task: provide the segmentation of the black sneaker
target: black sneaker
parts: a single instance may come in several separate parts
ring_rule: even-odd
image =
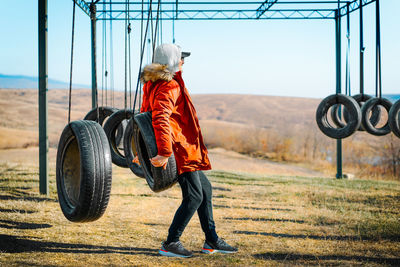
[[[189,251],[185,249],[180,241],[176,241],[178,242],[172,242],[168,244],[162,243],[162,246],[160,250],[159,249],[159,254],[163,256],[174,257],[181,257],[186,258],[191,257],[193,256],[192,252]]]
[[[239,250],[237,248],[233,247],[228,244],[223,240],[219,238],[217,241],[213,242],[208,241],[206,240],[203,246],[202,251],[204,253],[209,254],[218,253],[216,252],[225,253],[235,253]]]

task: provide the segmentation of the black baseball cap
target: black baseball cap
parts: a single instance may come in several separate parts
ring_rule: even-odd
[[[191,54],[190,52],[181,52],[181,58],[189,57]]]

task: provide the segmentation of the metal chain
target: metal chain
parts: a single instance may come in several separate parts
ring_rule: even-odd
[[[72,29],[71,48],[71,55],[70,68],[70,72],[69,91],[69,97],[68,116],[68,124],[70,123],[71,111],[72,86],[72,82],[73,64],[73,60],[74,42],[74,38],[75,20],[75,12],[76,4],[74,0],[73,2],[73,6],[72,25]]]

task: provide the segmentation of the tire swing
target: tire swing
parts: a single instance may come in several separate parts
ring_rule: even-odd
[[[110,194],[112,177],[112,168],[110,150],[107,137],[102,128],[97,122],[91,121],[80,120],[73,121],[67,125],[61,135],[57,152],[56,175],[58,199],[63,213],[66,218],[73,222],[86,222],[96,220],[102,216],[105,211],[108,204]]]
[[[349,120],[349,115],[346,109],[344,107],[343,112],[343,116],[345,123],[340,119],[338,105],[334,105],[331,110],[331,114],[332,120],[336,126],[341,127],[345,127]],[[376,106],[372,108],[372,113],[370,117],[371,125],[376,126],[377,125],[380,119],[381,115],[381,112],[380,107]],[[367,101],[372,98],[372,96],[365,94],[358,94],[351,97],[357,102],[361,109],[364,104]],[[363,128],[362,123],[358,129],[358,131],[365,131],[364,126]]]
[[[157,155],[157,148],[156,141],[152,124],[152,116],[150,112],[146,112],[144,113],[136,114],[134,117],[135,122],[134,127],[134,138],[139,159],[142,168],[147,182],[152,191],[159,192],[167,189],[173,186],[177,182],[178,176],[175,158],[173,154],[169,157],[166,169],[162,167],[154,167],[149,160]]]
[[[370,95],[364,94],[364,53],[365,49],[363,39],[363,28],[362,9],[360,12],[360,70],[360,93],[351,97],[358,103],[360,109],[365,102],[372,98]],[[350,77],[351,79],[350,70],[350,18],[347,14],[347,31],[346,38],[347,36],[346,59],[346,83],[345,81],[346,89],[346,95],[351,95],[351,88]],[[339,105],[334,105],[331,110],[331,117],[333,122],[336,126],[341,128],[345,127],[349,120],[349,114],[346,108],[343,108],[342,112],[344,121],[340,118],[340,112]],[[371,119],[370,117],[371,123],[375,126],[379,122],[381,113],[379,107],[374,107],[372,110]],[[365,131],[362,125],[356,130],[361,131]]]
[[[341,94],[334,94],[325,98],[319,105],[316,112],[316,121],[320,130],[326,135],[332,138],[339,139],[345,138],[353,134],[359,127],[361,123],[361,112],[360,108],[358,104],[352,97]],[[328,118],[328,111],[332,106],[342,104],[347,110],[349,115],[349,119],[348,124],[341,128],[336,128],[329,123]]]
[[[388,119],[389,125],[392,131],[396,136],[400,138],[400,100],[399,100],[393,104],[389,112]]]
[[[69,96],[68,123],[61,135],[58,146],[56,164],[56,179],[58,199],[62,212],[67,219],[73,222],[85,222],[97,220],[103,215],[107,207],[110,195],[112,180],[112,167],[109,143],[102,127],[96,121],[82,120],[74,121],[70,122],[71,108],[72,77],[75,10],[75,2],[74,0],[73,10],[72,39]]]
[[[118,166],[127,168],[128,166],[125,156],[121,152],[118,147],[119,143],[117,140],[117,131],[124,121],[131,119],[132,115],[132,111],[128,110],[119,110],[114,113],[109,117],[104,126],[104,130],[108,138],[110,146],[111,152],[112,162]],[[123,140],[121,136],[121,140]]]
[[[377,128],[373,124],[369,115],[372,109],[376,107],[383,106],[389,115],[392,104],[388,99],[382,98],[381,72],[381,61],[380,38],[380,25],[379,2],[376,5],[376,81],[375,85],[376,93],[376,98],[372,98],[367,101],[363,106],[361,110],[362,114],[362,125],[367,132],[373,135],[378,136],[382,136],[390,133],[391,129],[389,125],[389,118],[383,127]]]
[[[114,113],[118,111],[118,109],[117,108],[107,107],[99,107],[99,119],[97,119],[97,109],[95,108],[88,112],[88,113],[84,118],[84,120],[88,120],[97,121],[100,125],[104,126],[104,121]],[[127,123],[126,121],[123,121],[119,126],[116,132],[116,143],[117,147],[120,147],[123,142],[123,138],[125,130]]]
[[[141,166],[137,163],[133,162],[133,161],[137,154],[135,139],[134,137],[136,133],[137,127],[134,126],[135,122],[133,118],[131,118],[127,123],[126,127],[123,141],[124,153],[126,160],[128,166],[135,175],[141,178],[145,178],[145,175],[143,170]]]
[[[388,99],[377,97],[376,98],[372,98],[366,102],[363,106],[361,110],[362,114],[362,124],[365,130],[369,133],[376,136],[382,136],[390,133],[391,129],[389,125],[389,120],[387,121],[385,125],[377,129],[375,125],[373,125],[372,120],[369,116],[370,113],[373,108],[379,108],[379,106],[383,106],[389,114],[392,104]]]
[[[95,108],[89,111],[84,118],[84,120],[98,121],[99,124],[103,126],[105,120],[115,112],[119,110],[116,108],[110,107],[104,106],[106,107],[100,107],[98,108],[99,112],[99,116],[97,118],[97,108]]]

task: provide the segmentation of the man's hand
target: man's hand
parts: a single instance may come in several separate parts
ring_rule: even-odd
[[[157,155],[156,157],[152,158],[150,158],[150,160],[153,166],[158,167],[163,167],[165,170],[168,162],[168,157],[160,156],[162,155]]]
[[[140,162],[138,156],[136,156],[132,161],[132,163],[136,163],[136,164],[140,165]]]

